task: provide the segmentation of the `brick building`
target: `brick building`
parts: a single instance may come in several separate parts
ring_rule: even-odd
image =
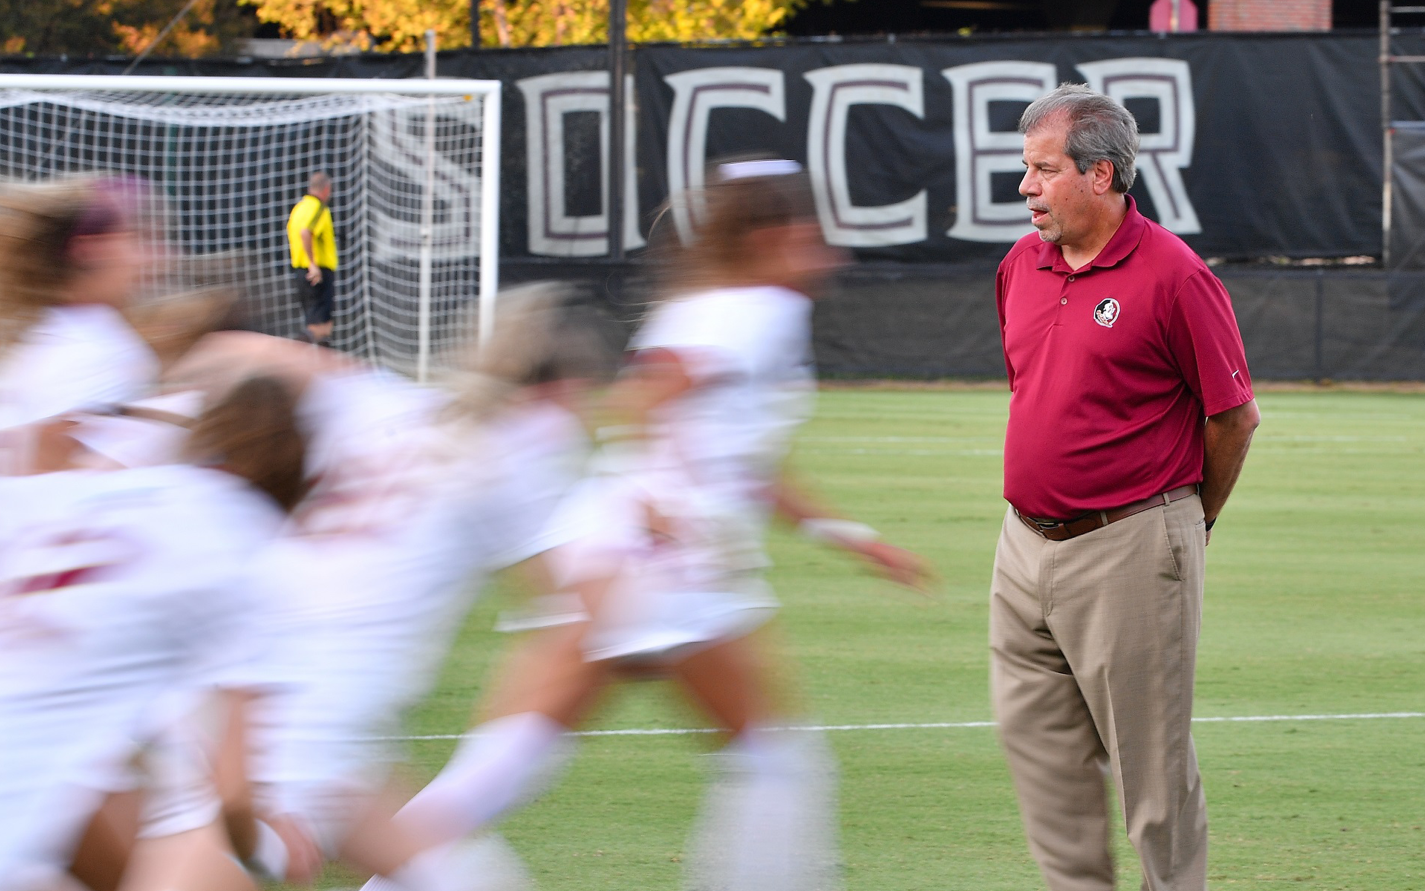
[[[1208,28],[1217,31],[1318,31],[1331,30],[1333,22],[1331,0],[1211,0],[1208,4]]]

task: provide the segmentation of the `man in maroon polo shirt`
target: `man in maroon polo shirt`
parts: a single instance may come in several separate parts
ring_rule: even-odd
[[[1021,120],[1026,170],[1021,186],[1037,232],[1020,239],[998,268],[997,301],[1012,396],[1004,456],[1007,514],[996,553],[991,602],[992,696],[1032,853],[1052,891],[1107,891],[1114,887],[1105,774],[1116,786],[1148,890],[1203,891],[1206,887],[1206,810],[1190,729],[1196,648],[1200,629],[1205,545],[1243,464],[1259,416],[1230,299],[1220,282],[1180,239],[1142,216],[1129,196],[1139,142],[1136,122],[1120,104],[1081,85],[1064,85],[1029,106]]]

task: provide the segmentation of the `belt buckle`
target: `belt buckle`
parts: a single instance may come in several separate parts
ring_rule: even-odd
[[[1022,514],[1018,514],[1021,518],[1042,532],[1053,530],[1063,526],[1063,521],[1032,517]]]
[[[1021,512],[1016,508],[1013,513],[1027,526],[1042,537],[1052,539],[1051,534],[1058,530],[1064,529],[1064,521],[1054,520],[1032,517]]]

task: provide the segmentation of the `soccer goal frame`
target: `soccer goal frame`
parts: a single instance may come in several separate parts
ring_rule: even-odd
[[[0,109],[59,100],[46,97],[67,93],[134,94],[168,98],[180,104],[185,96],[271,96],[273,102],[311,97],[360,95],[398,97],[407,103],[401,108],[408,130],[401,137],[413,140],[415,109],[412,98],[425,104],[425,165],[419,205],[419,273],[416,299],[418,332],[413,367],[405,369],[424,381],[432,362],[432,248],[434,223],[437,115],[437,102],[447,107],[478,98],[478,168],[479,192],[478,203],[478,231],[469,243],[470,257],[477,258],[475,307],[481,341],[492,331],[499,278],[499,208],[501,143],[501,83],[496,80],[413,78],[402,79],[141,76],[0,74]],[[215,124],[198,123],[193,127],[261,127],[258,123],[232,124],[220,121],[215,111]],[[25,172],[27,179],[62,172],[78,172],[75,163],[60,170]],[[365,339],[372,360],[377,361],[374,332]],[[183,226],[182,209],[170,209],[179,224]],[[0,146],[0,163],[11,166],[3,156],[4,146]],[[122,115],[100,109],[97,114]],[[369,307],[364,325],[371,325]]]

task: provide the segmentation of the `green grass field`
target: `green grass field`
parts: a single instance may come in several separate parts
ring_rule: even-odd
[[[1262,393],[1263,422],[1237,492],[1217,527],[1211,548],[1195,712],[1201,718],[1374,714],[1425,711],[1425,530],[1425,394],[1312,391]],[[785,604],[781,626],[814,717],[831,725],[987,721],[987,586],[1000,519],[1000,452],[1008,394],[991,390],[850,390],[827,391],[801,438],[793,463],[843,508],[933,559],[944,581],[938,602],[921,604],[856,571],[845,558],[783,534],[773,539],[774,583]],[[1212,826],[1211,881],[1214,887],[1425,890],[1425,717],[1381,717],[1331,720],[1206,721],[1195,727]],[[1043,887],[1024,843],[1008,777],[991,728],[844,729],[829,735],[842,764],[841,821],[850,891],[987,891]],[[709,736],[587,737],[563,784],[502,827],[545,889],[591,891],[678,887],[680,852],[702,788]],[[412,717],[411,734],[460,732],[504,640],[488,630],[500,599],[492,596],[470,617],[436,695]],[[639,684],[612,695],[595,728],[696,727],[696,719],[663,684]],[[412,742],[412,775],[419,781],[436,771],[454,744],[438,740]],[[1120,885],[1137,888],[1136,863],[1125,841],[1120,844]]]

